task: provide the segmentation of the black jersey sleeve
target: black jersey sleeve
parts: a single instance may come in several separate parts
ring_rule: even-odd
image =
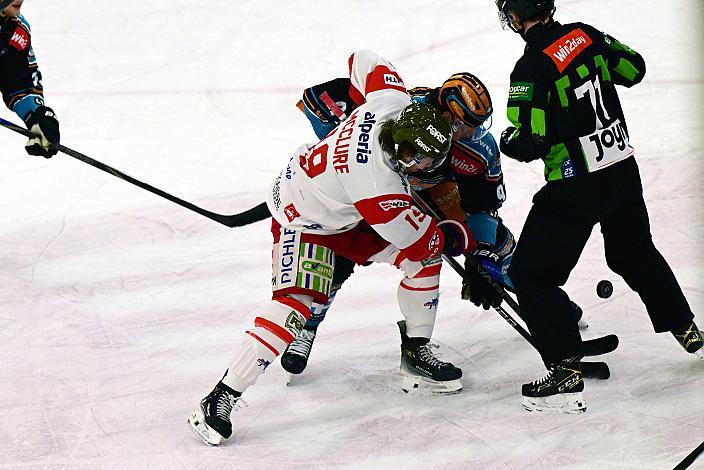
[[[507,113],[510,122],[515,129],[506,135],[502,135],[501,144],[501,152],[513,159],[528,162],[542,158],[549,153],[550,147],[546,138],[546,112],[548,108],[549,95],[550,89],[545,85],[550,82],[544,78],[542,68],[529,56],[524,56],[517,63],[510,77],[510,84]]]
[[[38,68],[32,50],[30,28],[18,18],[3,17],[1,21],[0,36],[0,83],[0,91],[6,106],[17,113],[23,119],[31,111],[43,103],[43,89],[41,83],[41,74]]]
[[[614,84],[630,87],[641,82],[644,77],[646,69],[644,58],[639,53],[607,34],[601,33],[605,45],[604,49],[606,53],[608,67],[611,73],[611,78]]]

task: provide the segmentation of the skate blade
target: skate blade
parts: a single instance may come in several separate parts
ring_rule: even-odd
[[[522,406],[527,410],[533,412],[555,413],[574,414],[586,411],[586,404],[581,392],[576,393],[558,394],[546,397],[523,397]]]
[[[704,361],[704,347],[702,347],[693,353],[701,360]]]
[[[206,444],[212,446],[217,446],[225,439],[218,433],[206,424],[202,412],[198,409],[187,421],[190,429]]]
[[[450,395],[460,393],[462,389],[462,386],[459,380],[445,381],[435,381],[428,378],[412,375],[405,375],[402,384],[402,390],[406,393],[414,395],[422,395],[426,396],[433,395]]]
[[[291,385],[292,382],[295,382],[295,378],[294,380],[296,374],[291,374],[291,373],[284,370],[285,381],[285,385],[287,386]]]

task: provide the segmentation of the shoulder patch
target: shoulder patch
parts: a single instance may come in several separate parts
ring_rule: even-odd
[[[13,33],[8,43],[9,45],[13,47],[19,51],[23,51],[29,48],[30,42],[29,34],[25,29],[21,27],[17,27]]]
[[[509,93],[508,101],[532,101],[533,89],[534,84],[526,82],[512,82],[510,86]]]
[[[591,38],[580,28],[576,28],[554,42],[542,51],[554,62],[557,67],[559,72],[563,72],[576,57],[592,43]]]

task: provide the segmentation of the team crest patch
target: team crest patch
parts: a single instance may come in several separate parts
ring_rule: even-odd
[[[288,330],[292,331],[300,331],[303,327],[305,323],[305,319],[304,319],[296,312],[291,312],[288,316],[285,322],[285,326]]]
[[[293,204],[288,204],[284,209],[284,213],[286,216],[289,223],[293,221],[296,218],[300,216],[300,215]]]

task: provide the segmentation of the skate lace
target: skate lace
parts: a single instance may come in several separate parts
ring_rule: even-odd
[[[290,345],[288,349],[288,353],[293,353],[307,358],[309,356],[315,336],[315,332],[310,330],[303,329]]]
[[[534,385],[537,386],[543,385],[553,379],[553,372],[551,369],[545,376],[531,383]]]
[[[433,354],[432,348],[438,349],[439,345],[432,343],[428,343],[419,347],[418,352],[418,357],[423,361],[427,363],[432,366],[439,367],[445,363],[438,359],[442,354]]]
[[[238,410],[249,405],[240,397],[235,397],[234,395],[227,393],[223,393],[218,399],[216,406],[216,413],[217,417],[225,421],[230,422],[230,416],[233,409]]]

